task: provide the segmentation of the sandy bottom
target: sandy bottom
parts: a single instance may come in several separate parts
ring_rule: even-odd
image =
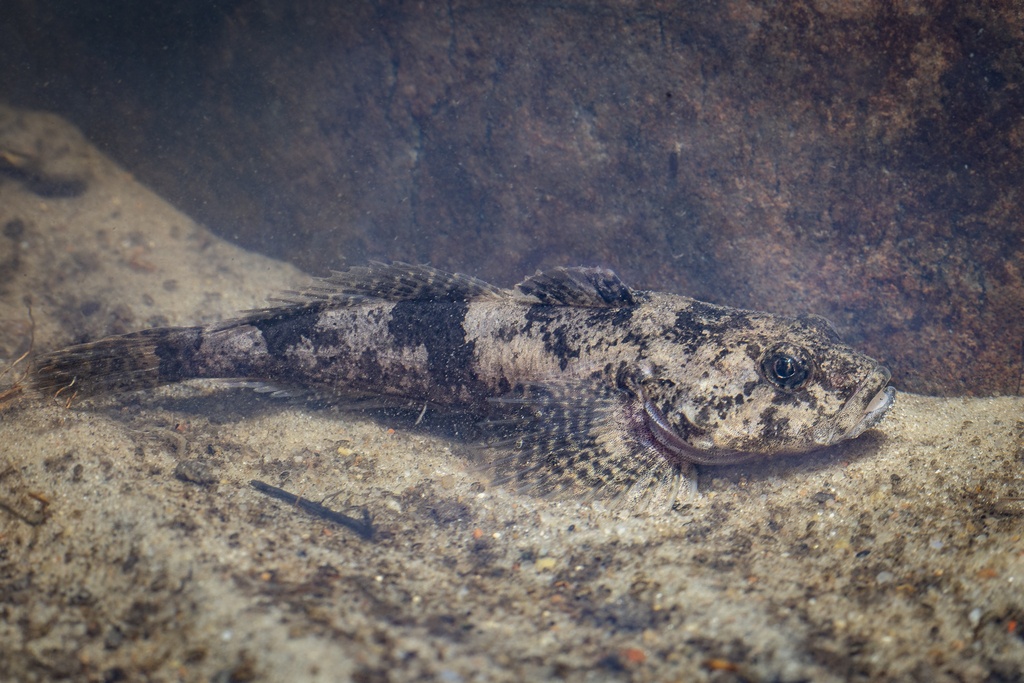
[[[667,516],[631,517],[588,505],[548,501],[490,486],[477,449],[436,415],[414,426],[415,414],[356,413],[197,384],[67,407],[28,400],[6,404],[0,423],[0,680],[306,681],[741,680],[1020,680],[1024,659],[1024,545],[1021,538],[1024,399],[938,399],[902,394],[885,422],[859,439],[816,454],[752,465],[702,469],[699,497]],[[31,298],[36,350],[157,324],[187,324],[224,318],[304,279],[295,269],[226,245],[139,185],[57,118],[0,109],[0,368],[28,350],[33,328],[25,298]],[[378,529],[372,541],[251,489],[256,478],[351,515],[368,508]],[[17,378],[18,365],[0,383]]]

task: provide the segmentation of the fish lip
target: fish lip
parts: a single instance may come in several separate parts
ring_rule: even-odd
[[[865,431],[871,428],[880,422],[894,402],[896,391],[894,387],[888,386],[879,391],[872,399],[869,403],[861,419],[843,438],[848,439],[855,438]]]
[[[895,401],[896,388],[885,386],[891,378],[891,373],[885,366],[876,365],[834,418],[814,430],[812,437],[815,442],[823,446],[832,444],[843,440],[856,438],[879,422]]]

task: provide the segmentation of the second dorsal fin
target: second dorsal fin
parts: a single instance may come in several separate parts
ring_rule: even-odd
[[[551,271],[537,273],[516,286],[517,291],[522,295],[546,304],[588,307],[608,307],[612,308],[632,306],[637,303],[633,290],[623,283],[615,273],[607,269],[574,267],[576,268],[557,268]]]
[[[431,267],[397,262],[390,264],[371,262],[368,267],[353,267],[346,271],[333,271],[330,277],[316,280],[312,286],[300,292],[289,292],[286,301],[295,302],[324,302],[336,305],[350,305],[369,298],[391,301],[434,300],[460,301],[491,298],[507,298],[510,292],[468,275],[447,273]]]

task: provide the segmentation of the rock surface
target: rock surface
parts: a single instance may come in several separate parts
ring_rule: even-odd
[[[825,315],[870,355],[887,360],[901,389],[940,395],[1020,394],[1024,363],[1024,224],[1019,194],[1024,180],[1024,13],[1012,2],[910,2],[799,0],[784,3],[631,1],[590,3],[454,2],[176,2],[164,9],[114,1],[18,0],[0,37],[0,56],[9,67],[0,97],[66,114],[145,182],[220,235],[317,273],[371,259],[417,261],[510,284],[538,268],[562,265],[610,266],[635,286],[676,292],[735,307]]]

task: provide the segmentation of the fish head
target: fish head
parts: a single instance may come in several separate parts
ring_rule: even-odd
[[[875,360],[843,344],[831,322],[821,316],[809,315],[793,318],[763,313],[730,310],[726,313],[680,316],[676,329],[669,331],[647,365],[641,366],[636,392],[643,410],[639,413],[650,436],[667,456],[701,464],[721,464],[739,462],[763,455],[805,452],[856,437],[879,422],[894,401],[895,389],[886,386],[892,374]]]

